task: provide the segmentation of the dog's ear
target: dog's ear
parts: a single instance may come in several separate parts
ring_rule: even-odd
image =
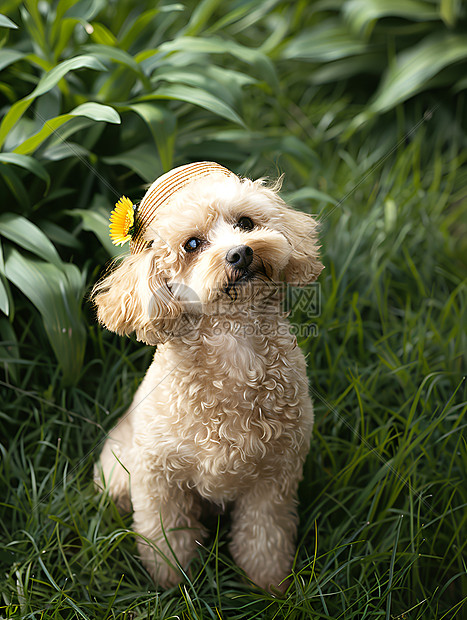
[[[317,234],[317,223],[311,215],[295,210],[285,204],[278,196],[276,204],[281,211],[280,230],[290,244],[290,255],[284,271],[285,280],[292,285],[304,286],[313,282],[317,279],[324,267],[319,258],[319,248]]]
[[[138,340],[154,345],[167,340],[176,333],[182,310],[181,305],[173,296],[162,274],[157,268],[157,259],[149,249],[123,259],[119,265],[94,286],[91,297],[96,305],[98,320],[108,329],[122,335],[129,335],[134,331]]]

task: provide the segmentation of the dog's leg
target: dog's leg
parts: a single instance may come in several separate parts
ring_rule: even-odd
[[[178,565],[185,571],[195,552],[197,542],[204,538],[204,531],[198,520],[201,511],[198,498],[193,494],[176,487],[169,488],[162,477],[149,479],[147,472],[145,476],[134,476],[132,486],[132,500],[134,511],[133,528],[139,535],[137,543],[140,556],[145,567],[151,575],[155,583],[163,588],[168,588],[180,582],[182,578]]]
[[[298,520],[296,506],[296,491],[289,489],[286,496],[277,483],[258,481],[249,491],[241,496],[236,502],[233,513],[231,552],[235,561],[255,584],[265,589],[275,587],[285,591],[287,584],[282,582],[290,572],[295,551],[295,538]]]
[[[129,512],[131,509],[130,494],[130,480],[129,471],[131,468],[130,462],[131,456],[131,442],[132,430],[129,418],[123,418],[111,432],[105,443],[99,459],[94,468],[94,482],[96,487],[99,491],[103,490],[103,485],[109,493],[121,512]]]

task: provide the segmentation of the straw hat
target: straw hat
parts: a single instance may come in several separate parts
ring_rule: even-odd
[[[130,199],[123,196],[116,204],[110,216],[110,234],[113,244],[122,245],[130,240],[130,250],[133,255],[140,252],[147,246],[147,242],[144,238],[144,233],[154,220],[157,209],[166,202],[178,191],[196,179],[214,174],[223,174],[227,176],[236,176],[230,170],[214,162],[198,162],[178,167],[166,173],[154,181],[147,191],[138,207],[135,207]]]

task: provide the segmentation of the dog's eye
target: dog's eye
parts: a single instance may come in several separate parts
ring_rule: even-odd
[[[185,243],[184,248],[186,252],[192,252],[196,250],[201,246],[202,242],[199,238],[193,237],[192,237]]]
[[[243,216],[238,221],[235,227],[241,228],[242,230],[249,231],[253,229],[254,228],[254,224],[252,220],[249,217]]]

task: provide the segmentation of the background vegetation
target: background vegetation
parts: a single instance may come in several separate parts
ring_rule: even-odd
[[[467,450],[465,439],[466,265],[466,119],[467,19],[465,5],[457,0],[341,0],[314,2],[303,0],[187,0],[183,3],[88,0],[3,0],[0,21],[0,146],[0,310],[1,403],[0,616],[8,618],[399,618],[462,618],[466,608]],[[123,193],[138,201],[146,184],[175,165],[210,158],[251,177],[285,173],[284,194],[296,206],[319,215],[326,270],[321,277],[322,306],[319,318],[296,308],[294,321],[315,324],[319,334],[299,342],[308,356],[310,383],[316,406],[316,427],[302,485],[299,544],[290,589],[282,599],[250,588],[228,556],[226,519],[213,524],[213,537],[193,564],[190,578],[179,588],[158,594],[136,556],[130,516],[122,519],[107,498],[94,496],[90,480],[97,447],[128,404],[151,358],[152,350],[99,329],[85,295],[114,252],[108,240],[107,217],[114,202]]]

